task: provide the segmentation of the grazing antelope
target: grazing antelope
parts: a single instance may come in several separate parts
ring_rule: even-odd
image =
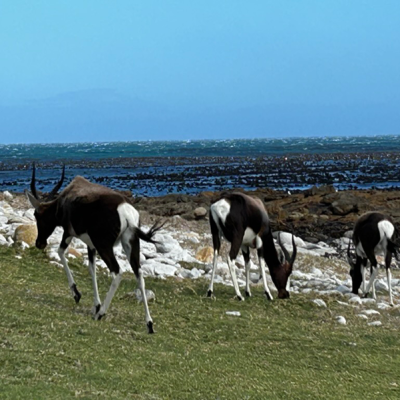
[[[395,231],[395,228],[390,218],[379,212],[369,212],[364,214],[356,221],[353,232],[352,240],[355,248],[356,258],[354,262],[350,253],[350,240],[347,252],[347,256],[350,267],[350,275],[352,279],[352,292],[357,295],[361,284],[363,285],[362,292],[367,296],[372,286],[373,298],[376,299],[375,286],[374,282],[378,271],[377,265],[376,254],[383,253],[385,262],[389,292],[389,300],[391,305],[393,305],[393,301],[391,283],[391,272],[390,267],[393,253],[397,257],[396,244],[391,240]],[[370,281],[365,289],[365,271],[369,260],[371,267],[371,274]]]
[[[243,300],[237,281],[234,262],[241,248],[245,260],[246,276],[246,296],[251,296],[250,287],[250,248],[257,248],[260,272],[263,282],[265,293],[268,299],[272,301],[272,296],[267,284],[265,272],[265,262],[268,266],[272,280],[278,290],[278,298],[288,298],[289,277],[292,271],[297,251],[293,236],[292,235],[293,252],[291,257],[282,243],[278,240],[284,255],[285,260],[280,260],[274,244],[269,218],[262,201],[241,193],[224,193],[221,198],[213,203],[210,208],[210,222],[214,251],[213,268],[207,296],[212,296],[214,275],[217,267],[217,260],[221,244],[221,237],[225,238],[231,245],[228,258],[228,264],[235,291],[238,299]]]
[[[48,238],[57,226],[63,227],[64,233],[58,251],[62,263],[67,276],[69,286],[76,303],[82,298],[69,268],[65,253],[73,237],[79,238],[87,245],[89,262],[89,270],[91,275],[94,295],[94,304],[92,312],[95,319],[99,320],[104,316],[108,309],[121,280],[121,271],[113,250],[114,245],[120,241],[138,281],[139,288],[142,295],[148,332],[153,333],[153,322],[149,312],[145,291],[145,284],[139,261],[139,239],[154,243],[153,235],[163,226],[157,223],[146,233],[139,228],[139,215],[136,209],[120,194],[104,186],[92,183],[80,176],[75,177],[67,187],[58,195],[56,195],[64,180],[65,170],[64,166],[61,179],[50,193],[44,199],[39,199],[35,183],[35,165],[33,165],[31,185],[31,192],[25,191],[29,201],[34,208],[38,231],[36,247],[43,250],[46,246]],[[98,291],[96,276],[96,255],[97,251],[111,272],[112,282],[103,304],[101,303]]]

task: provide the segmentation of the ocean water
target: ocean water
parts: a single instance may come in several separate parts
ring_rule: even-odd
[[[221,190],[237,187],[252,190],[262,187],[290,190],[303,190],[313,185],[334,184],[338,189],[361,188],[400,188],[400,136],[396,135],[385,136],[300,138],[280,139],[207,140],[199,141],[163,141],[51,144],[28,144],[0,145],[0,191],[20,192],[29,187],[32,163],[37,164],[37,185],[39,190],[49,191],[59,178],[62,164],[66,164],[66,184],[76,175],[82,175],[94,182],[101,183],[116,189],[132,191],[137,196],[155,196],[170,193],[185,193],[192,194],[207,190]]]

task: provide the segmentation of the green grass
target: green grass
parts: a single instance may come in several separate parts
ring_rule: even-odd
[[[150,309],[155,325],[156,335],[146,334],[143,305],[127,294],[136,288],[135,280],[129,273],[125,275],[107,316],[99,322],[91,319],[92,295],[89,275],[85,267],[77,260],[71,262],[78,287],[82,293],[81,303],[76,306],[69,291],[64,271],[49,263],[41,252],[31,249],[21,254],[24,258],[16,259],[17,250],[0,247],[0,399],[66,399],[70,398],[93,399],[353,399],[400,398],[400,377],[399,314],[398,309],[381,316],[383,327],[368,327],[365,320],[360,319],[353,308],[340,305],[332,298],[325,298],[329,309],[318,307],[311,302],[312,297],[296,295],[289,300],[266,302],[261,287],[254,287],[252,298],[240,303],[233,299],[233,288],[215,284],[216,299],[206,299],[207,281],[146,280],[147,288],[156,292],[156,302],[150,302]],[[111,281],[105,273],[99,273],[99,288],[103,298]],[[345,327],[334,322],[335,315],[344,315],[349,322]],[[228,310],[241,311],[241,318],[225,315]]]

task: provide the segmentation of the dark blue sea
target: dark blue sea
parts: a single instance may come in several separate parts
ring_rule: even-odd
[[[159,196],[171,193],[195,194],[204,191],[216,191],[239,187],[248,190],[267,188],[290,190],[303,190],[315,185],[332,184],[339,189],[366,188],[391,189],[400,187],[400,135],[386,135],[386,136],[265,139],[177,141],[115,142],[100,143],[0,145],[0,191],[22,192],[29,187],[32,163],[36,164],[38,190],[49,191],[60,177],[62,164],[66,165],[66,184],[76,175],[81,175],[92,181],[120,190],[128,190],[139,196]]]

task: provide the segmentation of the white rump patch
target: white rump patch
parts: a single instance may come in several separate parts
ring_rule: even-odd
[[[392,223],[387,220],[383,220],[378,223],[378,227],[381,239],[377,246],[375,248],[375,253],[380,253],[386,255],[387,243],[387,239],[391,239],[394,233],[394,227]]]
[[[211,205],[211,209],[210,207],[211,214],[221,234],[223,234],[223,232],[220,225],[220,220],[225,225],[226,220],[231,208],[230,204],[226,199],[222,199]]]
[[[118,206],[117,210],[120,217],[121,227],[121,235],[126,229],[130,228],[134,228],[139,226],[139,214],[137,210],[131,205],[128,203],[123,203]]]

